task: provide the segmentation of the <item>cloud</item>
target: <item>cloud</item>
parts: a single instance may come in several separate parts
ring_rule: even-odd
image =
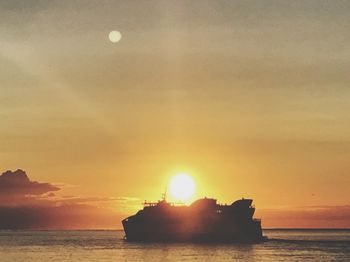
[[[277,228],[350,228],[350,205],[345,205],[341,206],[313,206],[303,207],[292,209],[265,209],[259,210],[257,216],[262,218],[263,227],[268,228],[272,227]]]
[[[73,205],[51,206],[31,206],[9,207],[0,207],[0,229],[119,229],[122,227],[120,222],[125,216],[115,211],[104,208],[100,208],[89,205],[83,205],[71,204]]]
[[[121,229],[121,221],[125,216],[115,211],[104,208],[100,208],[90,205],[86,205],[70,204],[72,205],[52,206],[31,206],[9,207],[0,207],[0,229]]]
[[[13,172],[9,170],[5,172],[0,175],[0,199],[4,197],[9,198],[17,198],[24,197],[27,195],[42,195],[49,192],[56,191],[60,190],[60,188],[49,183],[40,183],[35,181],[31,181],[28,177],[25,171],[21,170],[22,169],[18,169]]]
[[[70,203],[90,203],[94,202],[96,203],[100,202],[111,203],[111,202],[118,203],[125,203],[138,202],[142,201],[138,198],[132,197],[89,197],[69,196],[64,196],[62,201],[66,201]]]
[[[138,198],[122,197],[106,197],[84,196],[63,196],[53,193],[60,190],[61,186],[54,185],[50,183],[43,183],[30,180],[25,171],[19,169],[15,171],[7,171],[0,175],[0,229],[117,229],[121,229],[121,220],[125,217],[128,212],[126,207],[134,206],[136,202],[140,202]]]

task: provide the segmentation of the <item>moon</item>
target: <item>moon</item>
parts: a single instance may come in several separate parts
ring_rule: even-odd
[[[118,31],[110,31],[109,36],[108,34],[109,39],[112,43],[116,43],[120,41],[122,37],[121,33]]]

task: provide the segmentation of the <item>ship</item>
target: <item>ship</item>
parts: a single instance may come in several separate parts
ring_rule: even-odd
[[[167,202],[164,198],[157,202],[145,202],[143,209],[138,211],[135,215],[130,216],[121,221],[125,232],[125,241],[152,242],[244,242],[255,243],[265,241],[267,238],[263,236],[261,225],[261,220],[253,218],[255,208],[252,204],[253,200],[243,198],[233,202],[232,204],[218,204],[216,199],[206,197],[197,200],[188,206],[181,204]]]

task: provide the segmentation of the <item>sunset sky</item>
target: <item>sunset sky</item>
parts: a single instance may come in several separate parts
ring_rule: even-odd
[[[156,1],[0,0],[0,171],[23,169],[31,180],[50,184],[44,195],[34,194],[33,201],[45,201],[56,207],[67,201],[72,205],[87,203],[91,207],[115,212],[117,226],[123,217],[137,211],[144,200],[158,200],[172,176],[182,171],[192,176],[197,186],[196,197],[214,197],[225,204],[242,197],[253,198],[263,225],[271,227],[309,227],[314,218],[320,219],[313,226],[350,227],[350,73],[350,1],[340,1]],[[109,42],[108,35],[111,30],[120,30],[122,37],[118,43]],[[18,206],[28,206],[14,197],[9,203]],[[101,222],[91,225],[98,228],[107,225]],[[91,218],[97,214],[91,211]]]

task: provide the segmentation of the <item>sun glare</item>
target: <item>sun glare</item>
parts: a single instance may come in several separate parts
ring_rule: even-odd
[[[184,173],[180,173],[180,174],[175,175],[171,180],[169,184],[169,190],[172,198],[176,201],[180,201],[185,203],[189,203],[194,195],[195,193],[195,185],[194,181],[191,176],[188,175]]]

